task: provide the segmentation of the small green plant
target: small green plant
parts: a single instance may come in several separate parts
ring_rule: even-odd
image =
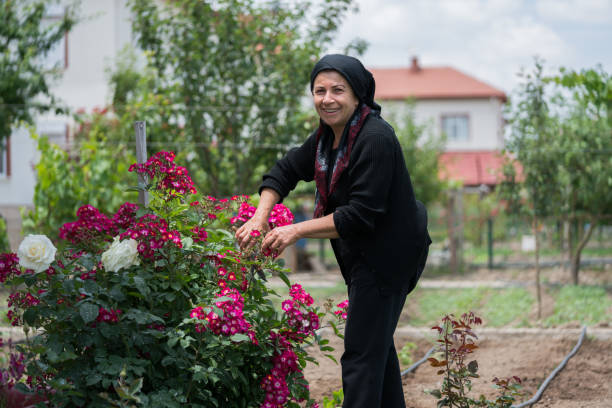
[[[474,352],[478,347],[475,343],[477,336],[472,330],[472,326],[482,324],[482,319],[471,312],[462,315],[460,319],[451,314],[444,317],[441,324],[431,328],[438,331],[438,347],[435,356],[428,359],[431,365],[439,368],[437,374],[443,376],[441,388],[425,391],[438,399],[437,407],[448,407],[465,408],[476,407],[499,408],[510,408],[515,399],[522,395],[520,378],[515,376],[503,379],[495,377],[492,381],[495,388],[499,389],[499,394],[495,400],[487,400],[483,394],[477,400],[466,395],[471,391],[473,378],[479,378],[478,372],[478,364],[476,360],[467,362],[468,356]]]
[[[413,359],[413,354],[417,347],[415,343],[411,342],[407,342],[402,348],[398,354],[398,357],[401,364],[405,366],[409,366],[409,365],[413,364],[414,360]]]
[[[330,400],[328,397],[323,397],[323,408],[339,408],[342,406],[344,397],[343,394],[343,389],[338,389],[340,390],[334,391],[332,392],[332,396]]]
[[[6,222],[4,218],[0,215],[0,252],[6,252],[10,251],[10,247],[8,238]]]

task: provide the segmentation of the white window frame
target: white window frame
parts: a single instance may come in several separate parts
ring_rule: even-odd
[[[57,69],[65,70],[68,66],[68,32],[64,36],[63,40],[58,41],[48,52],[43,58],[43,65],[48,69],[59,68]],[[47,6],[47,11],[46,11],[42,21],[43,26],[45,26],[60,22],[64,15],[65,11],[65,6],[58,4],[52,4]]]
[[[447,138],[447,142],[468,142],[471,138],[471,132],[470,115],[467,113],[445,113],[441,115],[441,123],[440,121],[441,132],[445,134]],[[456,132],[452,133],[448,132],[444,123],[448,120],[453,120],[457,121],[459,119],[465,119],[465,137],[457,137]],[[453,125],[457,127],[457,124]]]
[[[8,167],[9,165],[10,143],[9,138],[11,137],[9,136],[5,138],[0,142],[0,179],[5,179],[9,177],[10,172]]]
[[[65,121],[59,120],[44,120],[37,123],[37,130],[39,135],[47,137],[50,143],[58,145],[62,148],[66,148],[68,145],[68,125]]]

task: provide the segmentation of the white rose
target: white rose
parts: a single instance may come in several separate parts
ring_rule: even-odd
[[[19,258],[19,264],[24,267],[39,272],[46,270],[55,259],[56,249],[48,237],[44,235],[34,235],[30,234],[24,238],[18,248],[17,254]]]
[[[138,242],[133,239],[129,239],[122,241],[120,241],[117,235],[109,248],[102,254],[101,258],[104,268],[108,271],[117,272],[121,269],[134,265],[139,265],[140,261],[138,257],[138,249],[137,251]]]

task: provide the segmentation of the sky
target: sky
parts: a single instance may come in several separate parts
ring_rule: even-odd
[[[510,94],[521,81],[517,74],[522,69],[531,70],[536,55],[544,60],[546,72],[553,73],[561,66],[577,70],[594,67],[600,63],[607,72],[612,72],[612,0],[354,0],[360,11],[348,15],[342,24],[329,52],[341,52],[345,44],[356,37],[364,39],[370,44],[367,50],[360,58],[367,68],[408,67],[412,57],[416,56],[422,66],[451,66]]]

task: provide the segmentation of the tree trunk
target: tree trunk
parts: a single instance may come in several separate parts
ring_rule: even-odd
[[[564,264],[564,271],[571,271],[571,267],[573,248],[573,244],[574,240],[572,227],[571,220],[567,220],[565,223],[567,235],[567,244],[566,248],[567,260]]]
[[[596,220],[592,219],[589,225],[587,232],[583,234],[582,238],[576,247],[572,256],[571,261],[571,272],[572,278],[574,285],[578,285],[579,281],[579,273],[580,267],[581,253],[584,248],[588,242],[596,225]]]
[[[541,319],[542,311],[541,291],[540,278],[540,263],[539,256],[540,246],[538,230],[538,218],[534,214],[533,227],[533,232],[535,240],[535,258],[536,274],[535,278],[538,313],[537,314],[538,319]]]
[[[457,252],[455,234],[456,236],[455,227],[455,195],[453,191],[450,191],[447,205],[447,231],[449,243],[449,250],[450,254],[449,265],[450,270],[453,274],[457,273]]]

